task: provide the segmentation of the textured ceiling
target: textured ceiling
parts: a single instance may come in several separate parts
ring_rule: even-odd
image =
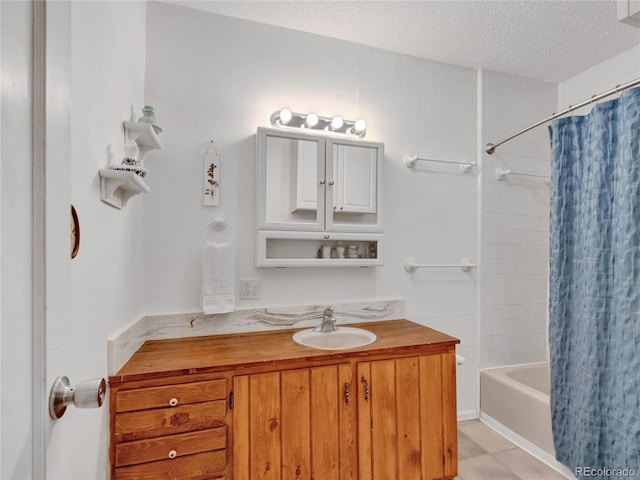
[[[355,42],[392,51],[468,67],[479,67],[526,76],[552,82],[562,81],[640,43],[640,29],[617,21],[615,0],[594,1],[582,0],[547,0],[407,1],[346,0],[340,1],[241,1],[178,0],[167,2],[231,16]]]

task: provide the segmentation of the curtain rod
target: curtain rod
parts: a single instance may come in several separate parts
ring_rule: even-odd
[[[626,90],[635,86],[640,85],[640,77],[623,85],[619,85],[612,89],[601,94],[592,96],[591,98],[580,103],[574,106],[570,106],[560,112],[553,114],[547,118],[532,125],[506,138],[495,144],[489,143],[485,145],[485,152],[491,155],[494,153],[496,148],[510,140],[535,128],[551,121],[573,111],[607,97]]]

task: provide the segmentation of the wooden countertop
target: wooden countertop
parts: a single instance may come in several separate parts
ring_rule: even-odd
[[[300,329],[280,330],[147,341],[140,348],[118,372],[109,378],[111,384],[150,378],[228,370],[265,365],[274,366],[295,360],[309,362],[358,358],[366,358],[380,354],[420,354],[445,351],[460,343],[459,339],[407,320],[391,320],[356,324],[343,325],[364,328],[376,334],[378,339],[370,345],[347,350],[320,350],[295,344],[291,339],[292,334]]]

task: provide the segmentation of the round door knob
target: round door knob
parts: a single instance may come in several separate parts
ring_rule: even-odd
[[[172,450],[168,453],[168,457],[172,459],[176,457],[177,456],[177,452],[176,450]]]
[[[106,392],[107,386],[106,381],[102,378],[95,379],[81,382],[72,387],[67,376],[61,376],[55,380],[50,393],[49,402],[49,412],[52,419],[57,419],[62,417],[66,410],[67,406],[72,404],[78,408],[98,408],[102,406]]]
[[[169,405],[173,407],[178,405],[178,399],[174,397],[169,400]]]

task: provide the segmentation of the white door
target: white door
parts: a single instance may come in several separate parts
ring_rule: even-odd
[[[0,367],[1,371],[0,396],[0,478],[17,479],[75,478],[73,473],[74,457],[82,453],[71,451],[69,439],[82,434],[72,423],[49,419],[48,398],[53,379],[70,369],[72,337],[70,315],[71,298],[69,256],[69,81],[69,5],[64,2],[0,2],[2,87],[0,135],[1,156],[0,187],[0,253],[2,260],[0,283]]]
[[[0,454],[0,478],[32,478],[32,417],[31,310],[32,306],[31,279],[31,155],[30,147],[31,111],[31,5],[26,2],[1,2],[0,6],[1,86],[0,109],[1,114],[0,127],[1,138],[0,205],[0,251],[1,259],[0,300],[1,311],[0,338],[1,373],[0,396]]]
[[[46,150],[40,160],[44,165],[44,181],[46,193],[43,197],[36,184],[34,195],[34,210],[43,214],[44,220],[45,243],[37,230],[34,236],[36,242],[42,241],[44,255],[43,264],[45,271],[41,277],[44,281],[46,311],[42,315],[45,325],[42,329],[45,334],[46,342],[43,352],[35,344],[34,359],[40,359],[45,370],[43,392],[37,394],[42,397],[43,404],[35,403],[34,419],[44,422],[44,431],[34,424],[36,435],[44,433],[44,438],[34,444],[38,455],[38,448],[43,448],[42,455],[35,457],[46,471],[33,478],[60,479],[80,479],[77,469],[78,462],[86,453],[77,449],[78,442],[73,440],[87,434],[76,414],[72,412],[57,420],[52,420],[49,415],[48,403],[50,390],[55,379],[60,376],[69,376],[72,386],[85,379],[73,378],[77,367],[73,364],[75,343],[80,341],[73,336],[72,310],[70,241],[71,167],[70,111],[71,41],[71,7],[68,2],[50,1],[46,2],[34,2],[35,14],[34,27],[37,39],[40,28],[45,28],[46,38],[40,39],[46,46],[46,64],[43,69],[44,80],[41,85],[34,85],[36,96],[44,89],[46,109],[44,142]],[[34,68],[43,67],[42,62],[36,59]],[[39,125],[35,125],[35,131],[41,131]]]

